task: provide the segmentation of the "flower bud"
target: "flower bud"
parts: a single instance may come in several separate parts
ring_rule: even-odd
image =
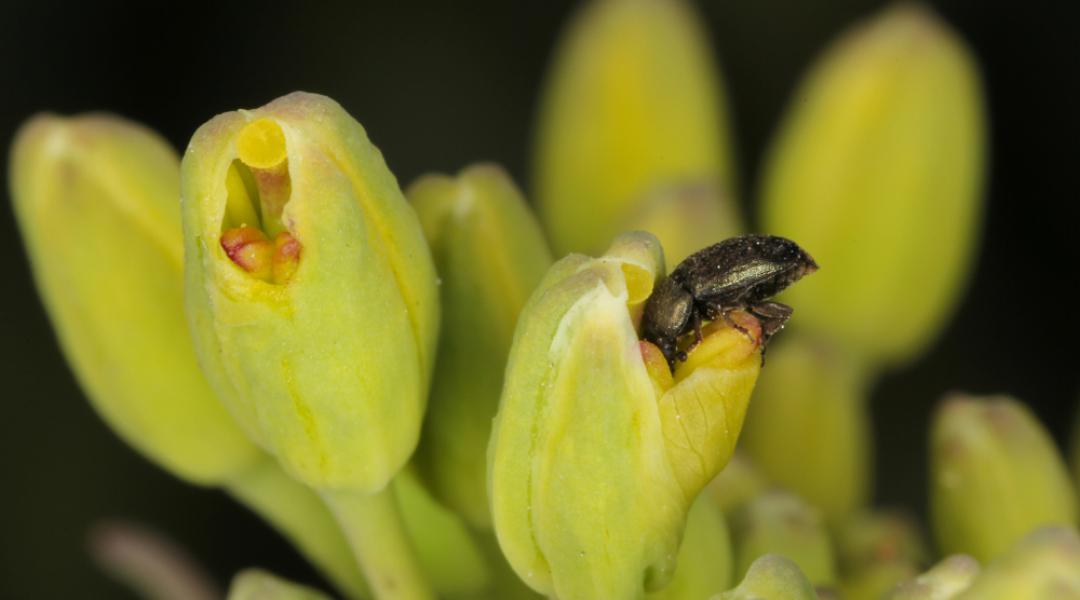
[[[960,596],[979,575],[980,565],[973,557],[959,554],[947,557],[925,573],[901,583],[884,596],[885,600],[951,600]]]
[[[935,534],[942,552],[967,553],[984,562],[996,556],[1033,529],[1048,524],[1077,525],[1077,498],[1066,468],[1049,435],[1025,406],[1010,398],[1001,396],[982,399],[955,394],[944,401],[936,414],[931,434],[931,489],[930,504]]]
[[[916,524],[905,514],[888,511],[861,511],[843,520],[836,529],[834,538],[838,561],[842,574],[843,597],[849,600],[878,600],[901,582],[915,577],[928,558],[928,551]]]
[[[768,358],[769,367],[763,376],[749,414],[742,448],[767,478],[795,492],[822,511],[830,522],[835,522],[866,502],[869,496],[871,452],[870,426],[865,404],[865,377],[856,363],[827,344],[805,336],[793,335],[770,347]]]
[[[912,518],[898,511],[876,510],[856,513],[845,519],[838,528],[834,537],[837,555],[842,570],[849,573],[856,572],[877,563],[900,562],[917,566],[925,564],[928,560],[929,552],[920,530]]]
[[[755,560],[746,573],[741,583],[734,589],[715,596],[712,600],[761,600],[765,599],[804,600],[818,600],[818,595],[813,586],[795,563],[789,559],[775,554],[768,554]]]
[[[237,574],[233,579],[226,600],[331,600],[328,596],[314,589],[291,582],[260,569],[245,569]]]
[[[1075,418],[1070,441],[1070,462],[1072,469],[1073,478],[1078,490],[1080,490],[1080,410],[1078,410]]]
[[[752,499],[767,490],[770,485],[766,479],[741,450],[737,451],[719,474],[708,484],[707,491],[726,515],[730,516]]]
[[[665,261],[672,265],[676,265],[692,254],[721,240],[736,236],[741,230],[737,208],[729,195],[722,193],[718,185],[705,181],[681,183],[658,188],[648,193],[637,210],[630,214],[625,230],[638,230],[647,231],[657,237],[665,251]]]
[[[1030,533],[989,564],[964,592],[956,596],[957,600],[1021,600],[1068,599],[1080,598],[1080,537],[1072,527],[1046,527]]]
[[[735,550],[735,573],[745,575],[750,567],[758,558],[767,554],[778,554],[793,560],[810,581],[816,585],[831,584],[836,579],[835,557],[824,522],[819,512],[795,495],[781,491],[771,491],[759,496],[744,506],[732,520],[732,527]]]
[[[345,591],[356,595],[367,588],[355,565],[348,559],[345,541],[316,495],[290,478],[250,441],[218,400],[199,368],[183,314],[183,249],[179,204],[179,161],[172,149],[152,132],[115,116],[90,115],[72,118],[39,116],[22,128],[12,152],[12,196],[39,289],[68,360],[98,413],[123,439],[170,473],[196,484],[221,486],[277,528]]]
[[[843,576],[840,587],[841,597],[845,600],[879,600],[899,584],[916,576],[917,572],[915,567],[908,563],[897,561],[887,561],[870,564],[855,573]]]
[[[729,532],[723,513],[707,494],[702,494],[694,501],[688,514],[685,532],[677,559],[677,567],[669,585],[660,590],[647,595],[648,600],[695,600],[705,598],[728,588],[732,583],[732,550]]]
[[[760,326],[746,334],[716,321],[705,329],[705,339],[672,374],[658,348],[639,340],[633,320],[663,272],[663,259],[655,237],[638,232],[620,236],[601,259],[572,254],[553,265],[522,311],[517,324],[489,450],[488,487],[496,535],[512,567],[535,591],[565,599],[635,597],[664,586],[671,576],[687,510],[699,491],[730,459],[760,364]]]
[[[659,188],[704,180],[729,195],[733,190],[733,168],[726,113],[726,102],[703,28],[689,3],[679,0],[595,0],[583,7],[571,23],[555,55],[542,100],[533,175],[540,214],[557,256],[571,251],[597,254],[625,226],[647,196]]]
[[[405,201],[394,178],[361,126],[336,103],[322,96],[295,92],[258,109],[221,114],[197,130],[182,163],[182,195],[186,258],[187,313],[202,367],[222,399],[251,436],[276,456],[293,476],[313,487],[371,493],[382,489],[412,453],[419,435],[438,324],[435,272],[416,215]],[[267,248],[231,250],[237,238],[248,245],[271,244],[269,275],[266,265]]]
[[[182,314],[182,241],[178,206],[179,176],[178,159],[167,143],[149,130],[114,116],[95,115],[67,118],[44,115],[29,121],[19,133],[12,150],[12,199],[39,290],[67,358],[97,412],[128,443],[173,474],[200,485],[220,484],[259,460],[260,452],[250,443],[215,396],[199,370]]]
[[[980,200],[984,166],[985,123],[977,71],[968,49],[929,9],[917,4],[899,3],[842,37],[819,61],[793,96],[794,102],[771,150],[763,183],[763,222],[767,231],[795,239],[830,269],[792,290],[786,298],[799,309],[798,325],[834,339],[872,361],[899,362],[915,357],[935,337],[956,304],[972,262],[981,212]]]
[[[491,521],[486,492],[486,451],[502,385],[503,373],[518,313],[552,261],[540,228],[515,185],[500,167],[492,165],[476,165],[465,170],[456,178],[437,175],[425,176],[409,187],[407,195],[418,214],[441,280],[442,326],[432,387],[422,438],[414,460],[425,482],[439,500],[465,517],[471,525],[489,529]]]

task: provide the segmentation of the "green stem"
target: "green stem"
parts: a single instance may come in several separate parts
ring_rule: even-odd
[[[370,495],[346,491],[322,491],[323,498],[336,516],[339,524],[350,544],[356,559],[374,591],[375,597],[381,600],[427,600],[435,597],[419,565],[404,529],[395,498],[393,485],[388,485],[383,491]]]
[[[371,594],[363,576],[352,559],[349,546],[330,513],[314,492],[291,478],[273,460],[264,460],[226,484],[225,488],[236,499],[264,519],[295,545],[343,594],[350,598],[368,598]]]

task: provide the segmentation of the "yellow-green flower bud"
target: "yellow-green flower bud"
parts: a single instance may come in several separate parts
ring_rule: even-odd
[[[258,569],[245,569],[237,574],[232,580],[226,600],[330,600],[330,598],[317,590],[288,581],[271,573]]]
[[[738,235],[741,231],[738,212],[730,196],[723,193],[717,184],[706,181],[690,181],[658,188],[649,193],[636,211],[630,215],[624,230],[638,230],[647,231],[658,238],[665,251],[665,261],[674,266],[690,255],[719,241]]]
[[[885,600],[953,600],[966,590],[979,575],[980,567],[978,561],[967,555],[957,554],[946,558],[924,573],[899,584],[884,596]]]
[[[179,159],[167,143],[148,130],[115,116],[90,115],[66,119],[44,115],[33,120],[21,130],[12,152],[12,197],[37,282],[66,356],[97,411],[122,438],[169,472],[193,483],[221,486],[276,527],[350,594],[359,595],[367,587],[347,555],[347,544],[316,495],[284,474],[274,462],[249,441],[211,389],[199,367],[183,315],[183,246],[179,203]]]
[[[770,484],[751,461],[747,457],[743,451],[737,451],[719,474],[707,485],[707,491],[726,515],[730,516],[749,501],[769,488]],[[770,370],[772,361],[770,357]]]
[[[39,116],[23,126],[12,149],[11,190],[16,214],[38,286],[65,355],[97,411],[123,439],[164,468],[186,480],[202,484],[219,484],[258,461],[261,453],[252,445],[217,399],[199,370],[183,317],[182,244],[178,199],[179,173],[177,156],[164,140],[141,126],[107,114],[70,118]]]
[[[915,577],[929,556],[920,532],[913,520],[903,513],[888,511],[862,511],[845,518],[836,529],[834,539],[839,567],[843,574],[841,584],[844,599],[853,600],[878,600],[901,582]]]
[[[407,188],[407,196],[417,212],[435,260],[441,283],[442,328],[423,435],[414,460],[425,482],[439,500],[462,515],[474,526],[489,528],[491,521],[486,492],[486,450],[502,384],[504,369],[519,311],[552,262],[551,256],[539,226],[517,188],[502,169],[493,165],[476,165],[465,170],[456,178],[428,174]]]
[[[679,550],[677,566],[670,584],[658,591],[647,595],[648,600],[702,600],[728,588],[732,583],[733,558],[730,537],[725,517],[719,508],[706,493],[696,499],[688,513],[685,533]]]
[[[599,253],[626,225],[652,191],[669,185],[705,181],[731,194],[733,171],[724,96],[703,28],[689,3],[682,0],[594,0],[583,7],[568,28],[554,58],[542,100],[534,165],[535,194],[543,221],[557,255],[573,252]]]
[[[1077,525],[1077,497],[1065,465],[1050,436],[1025,406],[1009,397],[991,397],[983,399],[954,395],[943,402],[935,417],[931,433],[931,491],[930,502],[935,536],[942,551],[948,553],[967,553],[984,562],[996,556],[1033,529],[1050,524]]]
[[[790,292],[789,302],[798,307],[798,325],[829,336],[873,361],[898,362],[915,356],[934,338],[956,303],[970,267],[980,221],[980,200],[984,163],[985,123],[976,66],[964,44],[927,7],[901,2],[844,36],[825,54],[793,96],[795,100],[771,150],[763,184],[763,222],[767,231],[795,239],[830,269]]]
[[[770,347],[768,358],[769,367],[763,375],[748,416],[742,448],[767,478],[795,492],[821,510],[831,522],[835,522],[866,502],[869,496],[871,452],[870,427],[865,404],[865,378],[858,365],[829,344],[800,335],[793,335]]]
[[[812,583],[819,585],[833,583],[836,577],[834,552],[823,520],[819,512],[795,495],[780,490],[768,492],[757,497],[743,507],[731,521],[735,550],[736,575],[745,575],[750,567],[758,558],[767,554],[778,554],[793,560]]]
[[[840,585],[841,597],[845,600],[879,600],[893,589],[900,583],[917,576],[916,567],[909,563],[894,561],[887,561],[879,563],[870,564],[857,572],[843,576]]]
[[[659,348],[639,341],[633,319],[664,272],[662,253],[654,237],[638,232],[620,236],[602,258],[571,255],[553,265],[522,311],[516,329],[489,451],[489,493],[495,529],[502,549],[519,576],[539,592],[568,600],[579,598],[632,598],[664,586],[671,577],[687,511],[693,499],[731,456],[760,366],[760,327],[747,335],[717,322],[706,328],[704,340],[672,374]]]
[[[734,589],[715,596],[712,600],[818,600],[819,596],[808,579],[794,562],[780,555],[768,554],[757,559],[749,568],[740,584]]]
[[[835,533],[834,541],[839,565],[844,572],[851,573],[857,572],[875,564],[890,562],[900,562],[920,567],[928,562],[929,553],[921,531],[912,518],[901,512],[880,510],[876,511],[862,511],[850,516],[842,522]]]
[[[1080,409],[1078,409],[1074,422],[1073,428],[1070,441],[1070,461],[1072,469],[1073,478],[1078,490],[1080,490]]]
[[[363,128],[334,101],[314,94],[293,93],[260,108],[221,114],[197,130],[182,161],[182,196],[186,259],[187,313],[203,370],[237,419],[254,439],[273,453],[293,476],[316,488],[372,492],[382,489],[411,455],[419,436],[438,326],[436,275],[419,223],[378,151],[369,141]]]
[[[1074,600],[1080,597],[1080,538],[1074,528],[1064,527],[1049,527],[1034,531],[1015,544],[999,557],[986,565],[984,570],[956,600]]]

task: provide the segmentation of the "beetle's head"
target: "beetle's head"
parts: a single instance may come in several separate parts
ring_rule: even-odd
[[[791,269],[789,275],[790,279],[789,283],[797,280],[804,276],[817,270],[818,266],[812,257],[803,249],[793,241],[779,236],[767,236],[766,241],[758,246],[759,251],[763,254],[763,258],[777,264],[790,265]]]
[[[676,343],[678,337],[687,332],[690,326],[693,307],[693,296],[677,281],[669,276],[659,283],[647,301],[642,318],[642,337],[658,346],[670,363],[674,363],[677,354]]]

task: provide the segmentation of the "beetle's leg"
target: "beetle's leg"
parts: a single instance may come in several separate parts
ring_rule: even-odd
[[[748,311],[760,321],[762,328],[763,341],[767,343],[770,338],[782,329],[794,311],[791,307],[778,302],[767,301],[755,304],[748,307]]]
[[[693,310],[690,317],[691,323],[690,323],[695,333],[695,339],[681,354],[680,360],[685,361],[687,354],[697,347],[703,340],[702,323],[701,315],[697,310]]]
[[[765,363],[765,356],[770,338],[782,329],[793,312],[791,307],[778,302],[767,301],[748,306],[748,311],[760,321],[762,332],[761,361],[763,367]]]

